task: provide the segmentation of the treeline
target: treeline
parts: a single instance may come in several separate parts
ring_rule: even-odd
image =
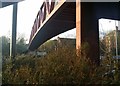
[[[9,57],[10,51],[10,38],[5,36],[1,36],[3,37],[0,37],[0,40],[1,44],[0,49],[2,49],[2,55],[7,57],[8,55]],[[27,50],[28,45],[26,44],[26,40],[22,37],[21,37],[17,39],[16,44],[16,52],[17,54],[21,54]]]

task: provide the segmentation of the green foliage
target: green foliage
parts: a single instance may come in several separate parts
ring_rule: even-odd
[[[65,45],[66,46],[60,47],[56,50],[52,51],[45,57],[43,57],[39,58],[34,56],[28,55],[24,55],[18,56],[18,60],[17,58],[13,65],[12,66],[11,62],[3,64],[3,83],[6,84],[79,84],[77,85],[82,84],[120,84],[120,71],[119,71],[117,62],[113,62],[115,61],[112,59],[110,54],[106,54],[105,58],[101,61],[101,65],[99,66],[97,66],[90,61],[85,53],[87,53],[88,47],[87,49],[88,45],[87,43],[81,50],[81,52],[77,57],[76,52],[76,51],[73,47]],[[112,75],[107,72],[112,71],[112,69],[115,65],[116,63],[117,65],[115,73],[115,74]],[[107,73],[108,73],[108,75],[104,75]],[[111,66],[106,66],[109,65]]]
[[[2,46],[0,47],[2,50],[2,55],[4,56],[8,56],[10,51],[10,47],[9,40],[10,42],[9,38],[8,38],[4,36],[2,36],[1,38],[0,36],[0,41],[2,44]]]
[[[17,45],[16,46],[17,50],[16,48],[18,54],[21,54],[26,51],[28,46],[27,47],[26,42],[24,38],[21,38],[17,40]]]
[[[1,51],[3,56],[6,57],[8,57],[10,53],[10,39],[8,37],[2,36],[1,38],[0,36],[0,42],[3,44],[0,46],[0,50],[1,49],[3,50]],[[21,38],[17,39],[16,47],[17,49],[16,48],[17,54],[21,54],[26,51],[28,46],[27,47],[26,40],[24,38],[20,37]],[[4,59],[5,59],[5,58],[4,57]]]

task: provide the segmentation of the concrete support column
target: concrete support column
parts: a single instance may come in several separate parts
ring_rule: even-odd
[[[12,27],[12,35],[10,49],[10,56],[12,60],[14,60],[16,53],[16,34],[17,30],[16,32],[17,28],[17,3],[16,3],[14,4],[13,5],[13,14]]]
[[[86,56],[92,60],[92,62],[93,62],[99,65],[99,60],[100,62],[99,57],[99,33],[98,24],[98,20],[96,16],[96,13],[94,9],[94,3],[83,2],[79,3],[81,2],[76,2],[76,33],[77,31],[76,36],[76,47],[77,49],[81,47],[81,43],[88,43],[89,46],[89,50],[87,55],[89,56]]]

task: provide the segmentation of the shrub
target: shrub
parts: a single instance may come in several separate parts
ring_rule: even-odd
[[[105,73],[112,70],[114,64],[115,64],[113,60],[112,59],[108,59],[108,55],[105,56],[105,59],[103,59],[100,66],[97,66],[90,61],[86,54],[87,46],[89,45],[85,45],[82,49],[80,54],[78,55],[76,55],[76,51],[73,47],[69,46],[66,46],[60,47],[56,50],[51,51],[47,56],[38,58],[38,57],[33,56],[29,55],[19,56],[18,58],[20,59],[15,60],[14,64],[9,63],[3,64],[3,69],[4,67],[3,74],[3,84],[113,84],[120,83],[118,75],[119,76],[120,74],[118,69],[116,69],[116,74],[112,76],[114,76],[114,78],[108,76],[104,76]],[[110,68],[105,65],[107,65],[110,64],[111,69],[108,69]],[[115,79],[115,75],[117,76]],[[110,63],[111,61],[111,65]],[[110,55],[109,56],[110,58]]]

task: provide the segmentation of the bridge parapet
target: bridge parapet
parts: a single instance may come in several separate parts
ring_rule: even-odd
[[[32,28],[30,37],[29,41],[29,45],[30,44],[35,35],[38,30],[42,25],[45,21],[46,19],[51,13],[60,2],[64,2],[66,0],[45,0],[40,8],[40,10],[39,10],[35,20]]]

